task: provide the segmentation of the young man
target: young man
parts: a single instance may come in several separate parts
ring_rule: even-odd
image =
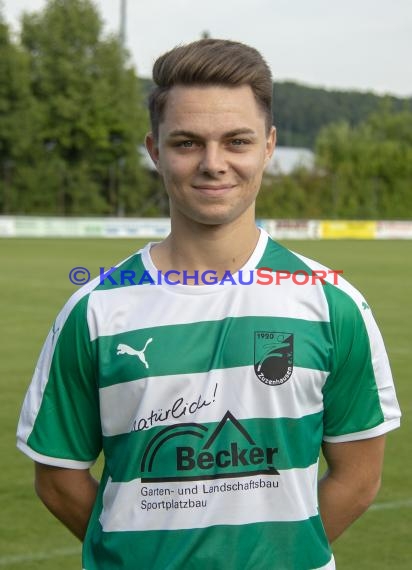
[[[160,244],[151,244],[119,265],[111,280],[92,282],[75,294],[60,313],[46,342],[25,401],[18,430],[18,447],[36,461],[36,491],[49,509],[84,542],[82,567],[86,570],[248,570],[306,570],[335,568],[329,544],[369,507],[380,485],[385,433],[398,426],[400,415],[383,341],[364,298],[344,280],[331,273],[323,283],[314,272],[325,268],[276,244],[255,225],[254,208],[264,168],[275,147],[275,132],[271,120],[272,77],[257,50],[235,42],[208,39],[174,49],[154,63],[155,89],[150,98],[152,130],[145,141],[170,198],[172,233]],[[106,464],[100,485],[92,478],[88,470],[103,449]],[[326,476],[317,484],[317,466],[321,446],[328,465]],[[280,276],[298,272],[312,276],[304,287]],[[133,271],[135,285],[119,276]]]

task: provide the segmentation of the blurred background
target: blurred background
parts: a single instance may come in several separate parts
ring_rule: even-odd
[[[15,449],[15,431],[21,404],[43,341],[58,311],[76,288],[67,278],[72,267],[85,266],[93,276],[131,254],[153,237],[160,238],[168,232],[168,204],[162,184],[144,150],[143,139],[149,128],[146,100],[151,86],[151,67],[157,56],[176,45],[205,37],[227,38],[251,44],[262,52],[273,72],[274,116],[279,145],[265,174],[257,206],[257,216],[275,239],[294,238],[282,243],[333,268],[344,270],[344,276],[366,295],[385,338],[404,416],[401,428],[389,436],[382,489],[373,507],[333,545],[339,570],[409,570],[411,558],[412,498],[411,486],[412,386],[410,379],[412,364],[411,304],[412,248],[412,238],[412,4],[410,0],[348,0],[339,3],[326,0],[256,0],[252,3],[229,0],[150,0],[0,0],[0,257],[1,261],[0,424],[0,567],[15,570],[81,569],[80,545],[42,506],[34,494],[32,463]],[[92,239],[99,236],[135,239]]]
[[[5,0],[0,5],[0,214],[79,216],[167,216],[168,204],[161,184],[141,144],[148,129],[146,98],[151,86],[151,66],[156,57],[173,46],[207,36],[228,38],[249,43],[260,50],[271,66],[274,78],[274,122],[278,131],[278,149],[269,165],[258,204],[259,218],[406,219],[412,218],[412,75],[410,69],[412,38],[412,3],[408,0],[332,3],[325,0],[304,1],[258,0],[252,4],[215,0],[202,4],[185,0],[143,2],[138,0]]]

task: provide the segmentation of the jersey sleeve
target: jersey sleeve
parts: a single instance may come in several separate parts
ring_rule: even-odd
[[[17,447],[35,461],[50,465],[69,468],[82,469],[90,467],[96,460],[101,450],[102,442],[99,408],[99,396],[95,364],[96,360],[87,322],[87,311],[88,295],[79,296],[76,294],[67,304],[58,316],[46,340],[39,358],[31,384],[24,400],[17,431]]]
[[[379,436],[399,426],[401,414],[397,400],[389,362],[382,337],[369,306],[360,293],[341,279],[342,289],[325,284],[325,291],[329,305],[332,341],[331,356],[331,372],[323,388],[324,406],[324,440],[328,442],[343,442],[364,439]]]

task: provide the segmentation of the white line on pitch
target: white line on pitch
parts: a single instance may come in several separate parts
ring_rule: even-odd
[[[18,555],[2,557],[0,559],[0,566],[5,566],[31,561],[38,561],[61,557],[78,554],[81,554],[81,549],[77,546],[76,548],[62,549],[48,552],[28,554],[29,555]],[[377,503],[373,504],[369,509],[370,511],[390,509],[408,508],[412,508],[412,499],[408,499],[402,500]]]
[[[79,554],[80,556],[81,550],[79,547],[73,548],[61,549],[47,552],[33,553],[25,555],[16,555],[4,556],[0,558],[0,566],[7,566],[20,563],[32,561],[39,561]]]
[[[373,504],[369,509],[370,510],[381,510],[390,509],[407,508],[411,508],[412,506],[412,499],[404,499],[406,500],[401,500],[385,502],[377,503]]]

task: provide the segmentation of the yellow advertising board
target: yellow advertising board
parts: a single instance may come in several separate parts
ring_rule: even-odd
[[[334,220],[326,220],[320,222],[319,235],[322,239],[376,239],[377,225],[376,221],[356,221]]]

